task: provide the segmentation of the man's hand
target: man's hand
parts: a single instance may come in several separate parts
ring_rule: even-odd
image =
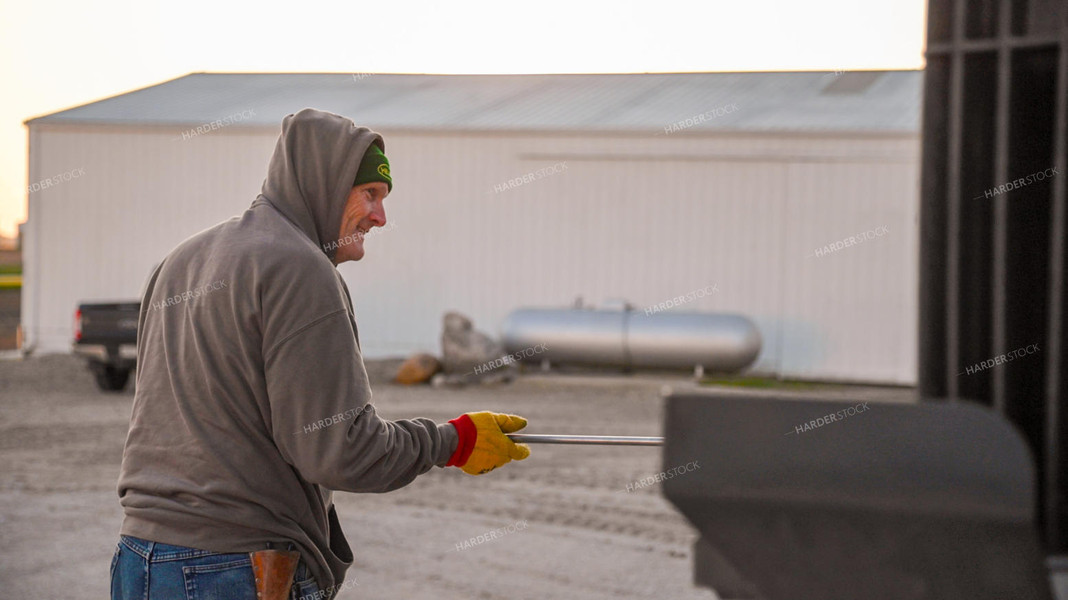
[[[478,475],[486,473],[513,460],[523,460],[530,455],[530,448],[524,444],[517,444],[505,435],[521,430],[527,423],[525,419],[518,416],[485,411],[474,413],[467,413],[450,421],[456,428],[459,436],[458,447],[446,466],[459,466],[467,474]]]

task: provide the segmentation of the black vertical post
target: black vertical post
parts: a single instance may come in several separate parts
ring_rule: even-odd
[[[992,407],[1014,423],[1028,441],[1038,467],[1039,513],[1048,551],[1068,551],[1066,520],[1065,416],[1066,364],[1065,277],[1068,225],[1065,178],[1068,120],[1068,0],[929,0],[924,103],[921,215],[919,388],[923,398],[971,399]],[[1017,356],[1018,348],[1030,348],[1032,352]]]

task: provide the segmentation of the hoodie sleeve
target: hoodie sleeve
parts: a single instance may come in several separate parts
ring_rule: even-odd
[[[370,403],[371,392],[361,354],[355,339],[354,325],[347,310],[343,307],[312,320],[266,349],[264,368],[268,395],[271,435],[284,458],[307,480],[333,490],[356,492],[384,492],[402,487],[434,466],[444,466],[457,446],[457,433],[451,424],[438,424],[426,418],[391,421],[380,418]]]

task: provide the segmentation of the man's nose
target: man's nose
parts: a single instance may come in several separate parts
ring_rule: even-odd
[[[369,217],[371,221],[374,226],[381,227],[385,225],[387,221],[385,212],[384,207],[380,206],[373,210]]]

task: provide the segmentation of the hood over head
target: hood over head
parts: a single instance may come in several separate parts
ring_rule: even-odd
[[[384,151],[384,142],[381,135],[365,127],[356,126],[351,119],[327,112],[308,108],[284,117],[281,132],[269,164],[267,176],[259,196],[281,212],[298,227],[333,261],[338,245],[333,243],[338,236],[344,210],[362,159],[372,142]]]

